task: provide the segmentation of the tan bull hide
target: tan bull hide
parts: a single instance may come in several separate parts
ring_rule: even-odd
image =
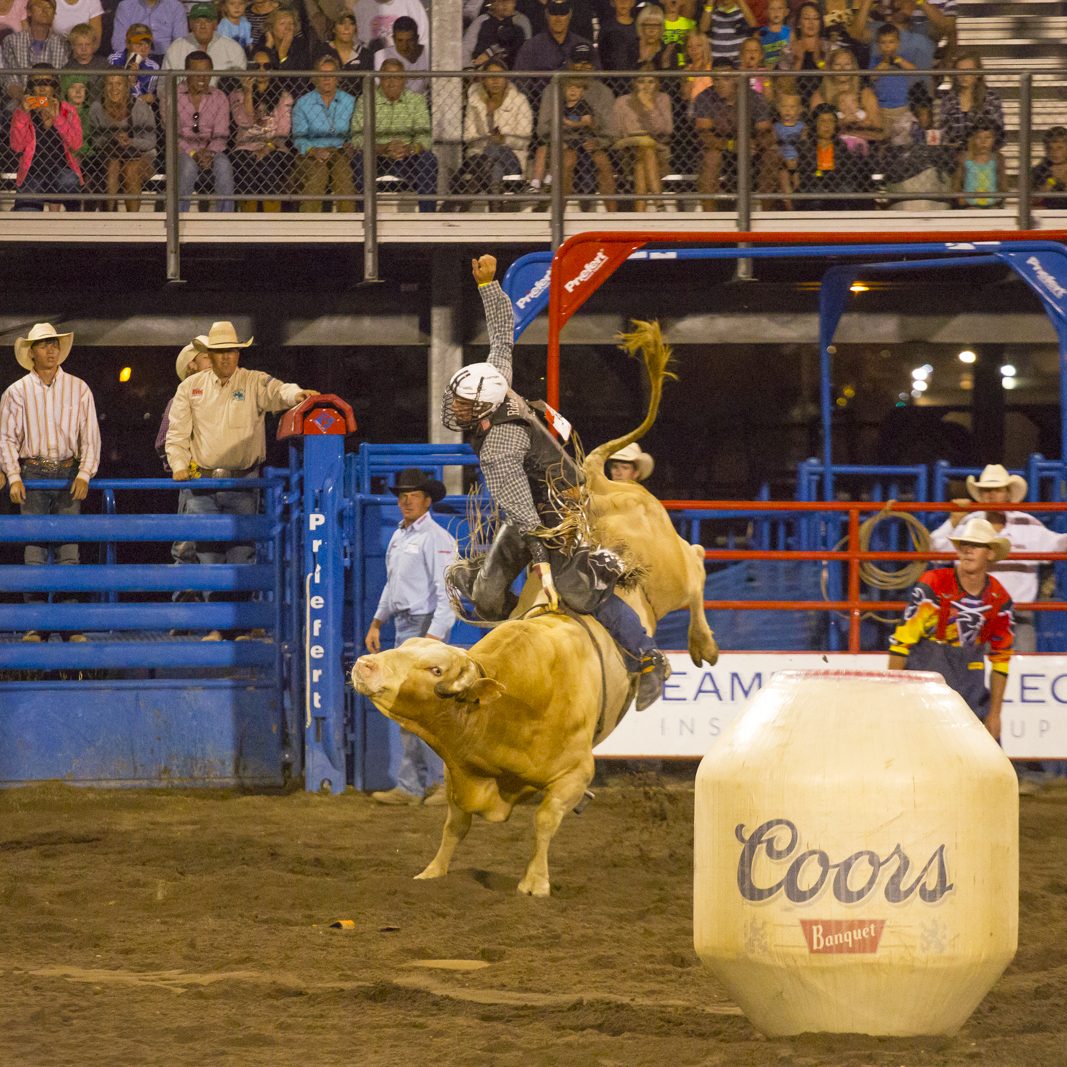
[[[621,719],[633,693],[619,650],[603,628],[592,619],[578,620],[558,613],[501,623],[467,652],[430,639],[412,638],[396,649],[360,658],[352,669],[352,685],[388,717],[427,742],[445,761],[448,809],[439,851],[417,878],[435,878],[447,874],[454,851],[465,836],[476,813],[491,822],[505,822],[517,802],[543,792],[535,814],[535,850],[518,888],[520,893],[549,896],[548,849],[564,815],[579,803],[594,774],[593,748]]]

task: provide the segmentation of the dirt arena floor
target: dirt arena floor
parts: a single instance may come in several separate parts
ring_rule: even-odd
[[[1020,950],[1014,963],[957,1038],[903,1041],[814,1035],[772,1042],[759,1036],[694,957],[691,939],[692,785],[686,778],[614,773],[583,815],[566,819],[553,850],[553,897],[533,900],[514,893],[529,852],[532,809],[521,810],[503,827],[476,822],[449,878],[421,883],[411,878],[435,852],[443,809],[382,809],[364,797],[91,791],[49,786],[0,792],[0,1064],[405,1065],[505,1067],[685,1067],[689,1065],[1016,1065],[1054,1067],[1067,1063],[1067,789],[1022,799],[1022,882]],[[354,921],[349,932],[330,929],[332,919]]]

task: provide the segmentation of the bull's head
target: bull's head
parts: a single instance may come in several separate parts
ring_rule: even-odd
[[[486,676],[479,666],[465,651],[432,639],[411,638],[398,648],[386,652],[361,657],[352,668],[351,677],[354,689],[371,699],[380,711],[392,718],[420,721],[439,709],[444,701],[454,700],[466,706],[492,702],[504,692],[503,685]]]

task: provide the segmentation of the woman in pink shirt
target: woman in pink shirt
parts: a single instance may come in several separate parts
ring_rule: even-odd
[[[42,210],[42,203],[31,194],[73,194],[79,191],[83,183],[80,167],[73,153],[82,146],[82,131],[77,112],[71,105],[58,99],[58,82],[51,73],[44,72],[28,77],[26,91],[12,116],[10,131],[10,146],[19,157],[16,180],[17,192],[15,210]],[[60,202],[51,200],[47,205],[49,210],[59,210]]]
[[[281,194],[289,188],[292,157],[290,140],[293,97],[285,87],[285,79],[262,76],[252,78],[244,78],[230,94],[230,105],[235,134],[233,157],[237,195],[270,197],[262,200],[245,200],[240,203],[241,210],[255,212],[261,203],[264,212],[281,210]],[[250,69],[268,71],[277,70],[273,55],[268,49],[258,48],[249,63]]]

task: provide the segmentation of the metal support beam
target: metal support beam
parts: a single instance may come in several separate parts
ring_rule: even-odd
[[[427,440],[432,443],[459,443],[462,439],[460,433],[446,429],[441,423],[440,402],[448,381],[463,366],[463,348],[461,340],[462,310],[464,282],[468,276],[458,263],[456,254],[450,250],[439,249],[434,252],[431,268],[432,272],[430,324],[430,343],[427,360]],[[450,494],[462,492],[462,473],[457,467],[446,471],[445,484]]]

